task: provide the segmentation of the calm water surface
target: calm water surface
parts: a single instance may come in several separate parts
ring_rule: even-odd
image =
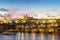
[[[35,33],[19,33],[21,32],[17,33],[16,35],[4,35],[0,34],[0,40],[60,40],[60,35],[48,34],[47,35],[42,33],[39,34]]]

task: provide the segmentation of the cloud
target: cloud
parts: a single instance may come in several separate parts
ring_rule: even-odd
[[[56,9],[52,9],[51,11],[58,11]]]
[[[9,9],[1,8],[0,11],[9,11]]]

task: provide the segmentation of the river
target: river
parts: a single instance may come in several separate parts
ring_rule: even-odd
[[[22,33],[18,32],[16,35],[6,35],[0,34],[0,40],[60,40],[60,35],[50,34],[37,33]]]

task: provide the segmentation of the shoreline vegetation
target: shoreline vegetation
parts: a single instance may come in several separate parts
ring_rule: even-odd
[[[59,33],[60,31],[60,19],[35,19],[32,17],[25,16],[24,19],[19,19],[13,20],[9,20],[5,18],[3,21],[0,21],[0,33],[5,34],[11,34],[9,33],[14,34],[18,32],[22,32],[26,33],[24,32],[33,33],[49,33],[47,34],[52,33]]]

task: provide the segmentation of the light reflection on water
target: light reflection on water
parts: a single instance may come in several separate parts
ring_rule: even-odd
[[[4,35],[0,34],[0,40],[59,40],[60,39],[60,35],[51,34],[47,34],[39,33],[41,34],[33,33],[19,33],[19,32],[15,35]]]

